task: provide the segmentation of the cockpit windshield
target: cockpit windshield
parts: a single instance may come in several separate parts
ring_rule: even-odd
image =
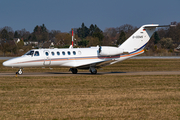
[[[33,56],[34,52],[35,51],[31,50],[29,51],[24,55],[29,55]]]

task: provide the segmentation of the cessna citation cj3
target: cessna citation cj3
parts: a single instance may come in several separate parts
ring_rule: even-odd
[[[17,74],[21,74],[23,73],[22,68],[27,67],[44,67],[57,66],[70,67],[70,71],[74,74],[75,74],[79,71],[76,69],[88,69],[92,74],[96,74],[97,73],[97,69],[102,67],[116,63],[127,59],[140,54],[144,53],[144,48],[152,35],[157,27],[168,27],[172,25],[165,25],[161,26],[157,24],[150,24],[148,25],[144,25],[141,27],[131,36],[122,44],[119,47],[101,46],[86,48],[75,48],[71,47],[66,49],[33,49],[29,51],[24,55],[3,62],[3,66],[12,67],[16,67],[20,68],[17,73]]]

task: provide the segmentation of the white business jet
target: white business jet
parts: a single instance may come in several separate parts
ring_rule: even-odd
[[[3,62],[3,66],[12,67],[16,67],[20,68],[17,73],[17,74],[21,74],[23,73],[22,68],[27,67],[51,67],[49,66],[69,67],[71,72],[75,75],[78,71],[78,69],[88,69],[92,74],[96,74],[97,73],[97,69],[102,67],[116,63],[127,59],[140,54],[144,53],[144,50],[143,50],[147,43],[150,39],[156,28],[157,27],[169,27],[173,25],[165,25],[161,26],[157,24],[147,24],[149,25],[144,25],[141,27],[131,36],[122,44],[119,47],[101,46],[86,48],[74,48],[71,46],[70,48],[62,49],[56,49],[58,48],[50,49],[33,49],[29,51],[25,54],[20,57],[17,57]]]

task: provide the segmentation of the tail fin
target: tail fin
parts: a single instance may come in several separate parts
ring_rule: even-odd
[[[120,44],[119,48],[123,49],[124,52],[126,52],[130,53],[137,50],[142,49],[144,48],[147,43],[150,39],[156,28],[157,27],[166,27],[164,26],[160,26],[157,24],[153,24],[149,25],[144,25],[141,27],[131,36],[121,45]]]

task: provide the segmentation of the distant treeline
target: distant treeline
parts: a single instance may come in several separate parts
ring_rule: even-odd
[[[20,50],[25,51],[27,51],[33,47],[38,48],[42,47],[44,43],[53,42],[53,47],[68,47],[71,43],[71,31],[68,33],[64,33],[59,30],[53,30],[49,31],[44,24],[40,25],[36,25],[32,33],[29,32],[24,29],[20,30],[13,31],[11,27],[6,26],[0,29],[0,49],[3,54],[9,53],[14,54],[18,54]],[[114,28],[107,28],[103,31],[96,25],[91,24],[88,28],[83,22],[82,25],[78,28],[74,28],[74,32],[75,46],[78,47],[86,47],[100,45],[117,46],[121,44],[138,29],[137,27],[127,24]],[[179,51],[174,49],[177,48],[180,43],[180,22],[172,22],[169,24],[176,25],[176,27],[168,28],[161,28],[156,31],[151,38],[151,39],[147,45],[145,51],[157,53],[166,52],[177,52]],[[27,44],[26,45],[24,45],[24,42],[29,42],[33,44]],[[39,44],[34,44],[32,43],[34,42],[38,43]],[[17,38],[21,39],[17,42]]]

